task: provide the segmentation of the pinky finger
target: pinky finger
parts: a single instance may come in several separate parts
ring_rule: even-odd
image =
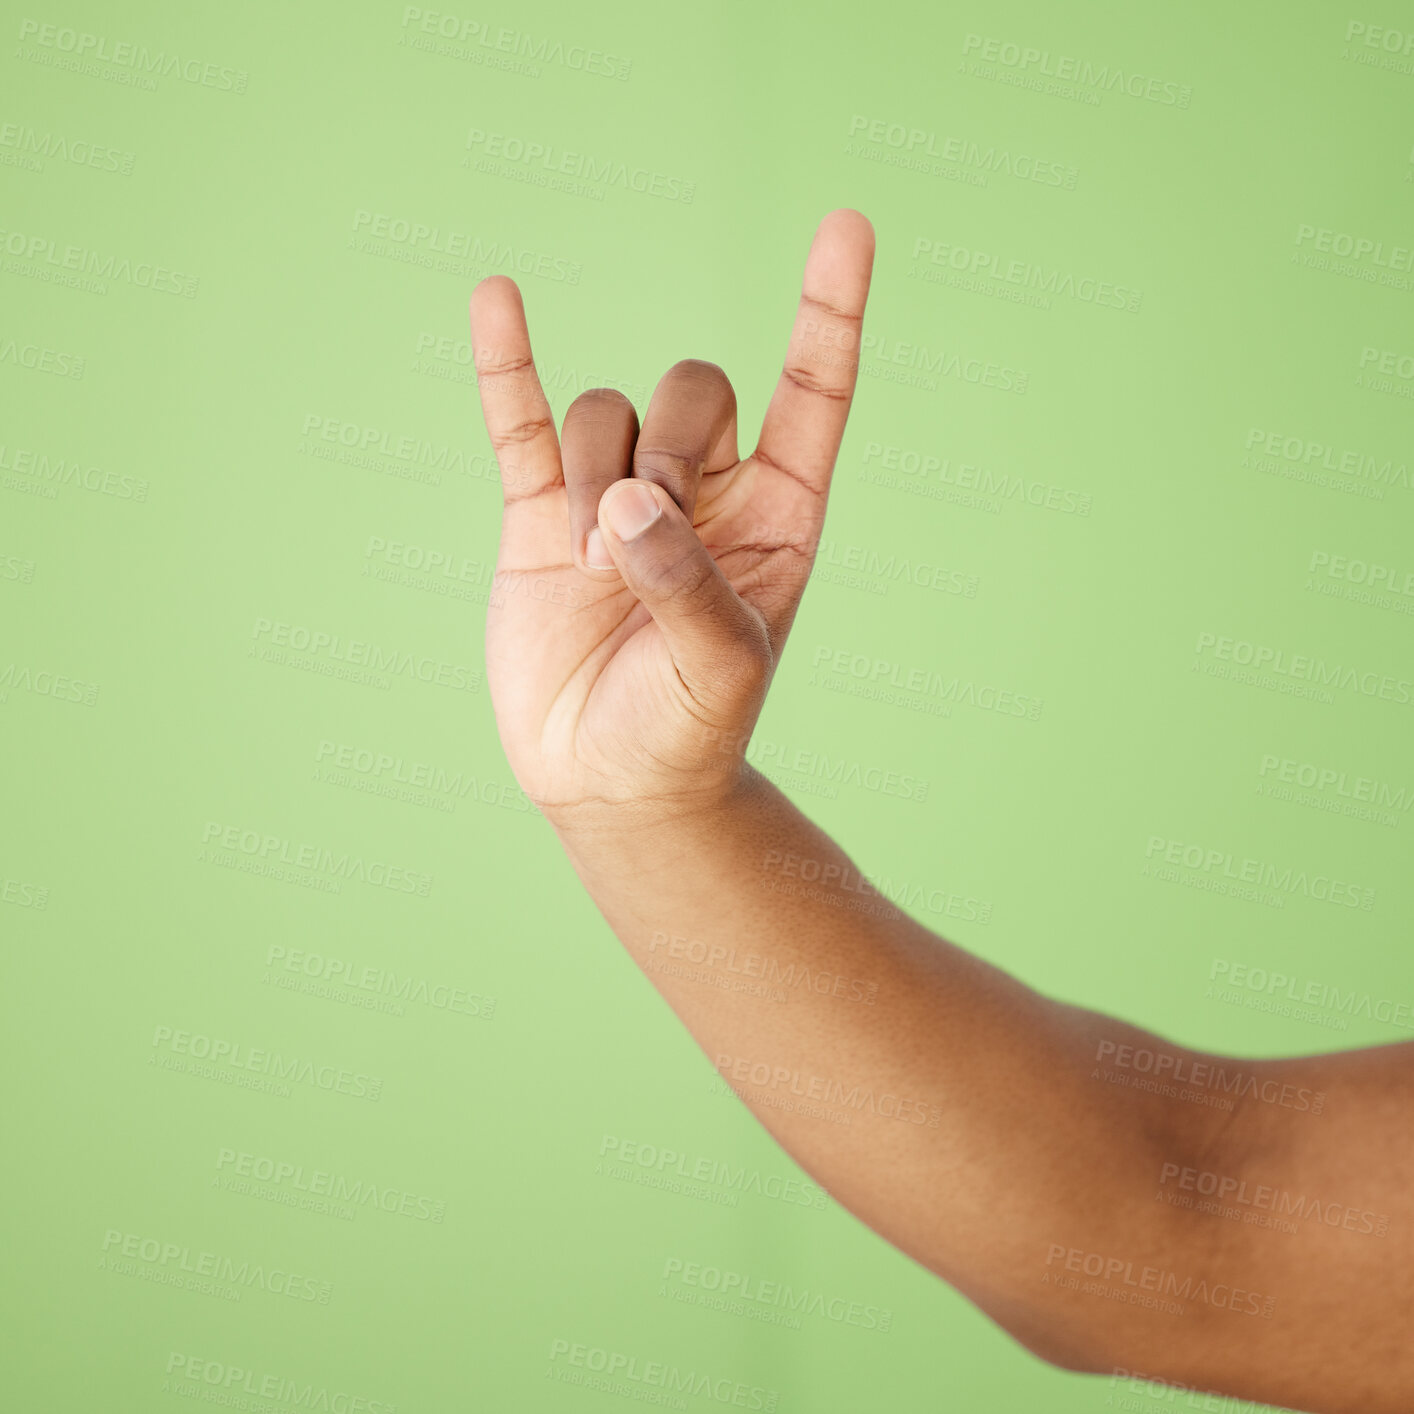
[[[497,274],[480,281],[470,299],[471,340],[483,415],[500,470],[504,501],[507,505],[563,483],[560,451],[553,415],[536,372],[521,294],[513,279]]]

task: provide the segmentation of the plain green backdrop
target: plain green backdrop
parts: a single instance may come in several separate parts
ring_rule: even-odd
[[[727,1407],[738,1383],[782,1411],[1167,1408],[1177,1403],[1048,1368],[842,1210],[770,1197],[798,1177],[622,952],[507,770],[481,676],[485,600],[500,500],[467,356],[466,299],[484,273],[516,276],[556,415],[586,386],[622,386],[640,407],[674,360],[710,358],[734,380],[748,449],[781,364],[813,226],[834,206],[864,210],[878,234],[863,372],[838,464],[823,549],[751,754],[924,922],[1048,992],[1234,1056],[1300,1053],[1409,1038],[1411,898],[1414,312],[1414,46],[1399,7],[660,5],[474,7],[83,4],[8,13],[0,49],[0,718],[4,729],[5,1381],[14,1409],[160,1411],[204,1402],[281,1410],[616,1410],[640,1395],[576,1385],[575,1345],[728,1380],[678,1407]],[[717,1300],[688,1264],[812,1293],[810,1309]],[[665,1149],[746,1177],[687,1192],[643,1182]],[[868,686],[919,669],[968,683],[958,699],[891,704]],[[1250,859],[1269,881],[1257,898],[1232,885]]]

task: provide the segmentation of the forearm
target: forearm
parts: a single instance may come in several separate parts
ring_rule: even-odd
[[[1034,1349],[1065,1364],[1086,1364],[1090,1326],[1115,1320],[1113,1305],[1056,1286],[1055,1248],[1119,1255],[1138,1264],[1172,1264],[1174,1234],[1153,1192],[1160,1166],[1202,1149],[1216,1113],[1154,1104],[1154,1096],[1094,1080],[1096,1054],[1105,1044],[1153,1045],[1155,1039],[1124,1024],[1042,998],[1002,972],[938,937],[894,907],[866,882],[848,856],[766,780],[748,768],[742,788],[722,806],[679,817],[626,821],[621,815],[558,823],[559,836],[579,876],[625,947],[764,1126],[833,1196],[894,1244],[955,1285]]]

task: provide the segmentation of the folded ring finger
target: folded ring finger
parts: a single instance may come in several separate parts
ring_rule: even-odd
[[[579,395],[566,412],[560,434],[562,467],[568,500],[572,560],[580,569],[601,574],[614,568],[612,560],[604,548],[597,526],[599,500],[610,484],[631,475],[634,446],[638,433],[637,414],[630,400],[622,393],[610,388],[594,388]]]

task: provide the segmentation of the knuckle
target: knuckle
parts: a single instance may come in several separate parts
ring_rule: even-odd
[[[506,353],[497,349],[478,349],[475,353],[478,375],[483,378],[502,377],[512,377],[528,370],[534,372],[534,357],[528,353]]]
[[[766,689],[774,668],[774,659],[765,627],[754,619],[742,625],[732,638],[730,646],[723,655],[717,671],[718,680],[724,692],[737,700],[752,700]]]
[[[596,424],[636,423],[636,412],[630,399],[621,390],[605,387],[596,387],[582,392],[574,399],[566,413],[566,422],[572,417],[576,420],[583,419]]]
[[[734,389],[724,370],[718,364],[705,360],[689,358],[677,361],[660,379],[658,389],[686,388],[691,395],[714,405],[722,405],[734,411],[736,404]]]
[[[630,399],[620,390],[609,387],[595,387],[583,391],[572,401],[571,408],[584,407],[602,410],[621,409],[632,410],[633,405]]]
[[[716,606],[720,581],[714,562],[705,553],[689,556],[676,566],[677,581],[675,591],[677,597],[690,612],[711,612]]]
[[[787,363],[784,369],[784,375],[788,380],[808,393],[819,395],[832,400],[847,401],[851,396],[851,390],[840,386],[835,382],[823,378],[817,373],[799,362]]]
[[[664,552],[656,555],[640,569],[640,575],[644,588],[656,598],[672,600],[681,610],[691,614],[709,612],[713,604],[716,575],[714,563],[705,555],[683,554],[678,547],[665,547]]]
[[[844,308],[820,296],[804,293],[800,296],[802,304],[818,311],[828,317],[852,324],[862,324],[864,312]]]
[[[702,462],[705,452],[691,451],[665,446],[644,447],[640,445],[634,449],[634,473],[641,476],[648,472],[668,476],[694,474]]]
[[[548,430],[553,430],[553,419],[546,416],[535,416],[500,429],[492,439],[493,449],[498,452],[504,449],[528,443]]]
[[[684,378],[705,383],[731,386],[724,371],[717,363],[705,360],[689,358],[677,361],[668,371],[664,378]]]

